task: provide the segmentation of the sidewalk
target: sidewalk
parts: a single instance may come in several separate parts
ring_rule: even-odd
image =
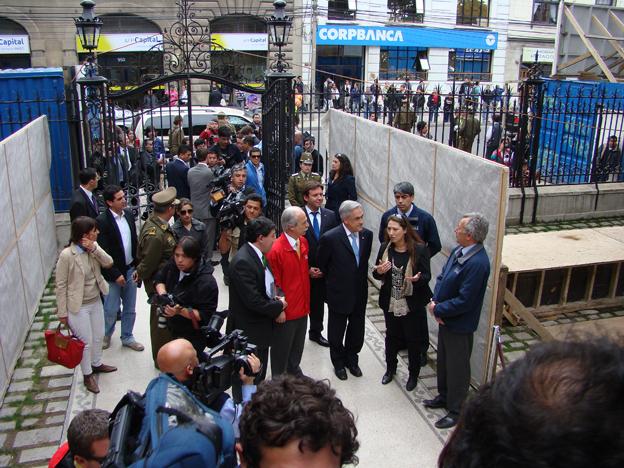
[[[0,441],[3,447],[0,453],[0,466],[46,466],[48,459],[65,436],[71,417],[81,410],[94,407],[111,410],[127,390],[143,391],[149,381],[158,374],[152,363],[149,347],[148,307],[144,290],[140,290],[137,301],[136,339],[146,345],[145,351],[137,352],[122,347],[117,329],[109,349],[104,351],[104,362],[117,366],[119,370],[115,373],[99,375],[100,394],[95,395],[85,391],[79,368],[74,371],[49,363],[46,358],[43,329],[55,327],[53,284],[51,280],[46,291],[0,413]],[[435,375],[429,366],[423,369],[418,387],[412,392],[407,392],[404,387],[407,376],[407,366],[400,360],[397,376],[392,384],[383,387],[380,382],[385,369],[383,335],[373,322],[367,319],[365,345],[359,358],[364,377],[340,381],[334,376],[328,350],[307,340],[302,363],[302,370],[311,377],[328,380],[344,403],[355,415],[358,429],[360,467],[392,466],[397,468],[434,467],[439,453],[449,432],[436,430],[432,424],[443,414],[439,411],[426,410],[421,405],[422,400],[433,396],[431,390],[435,385]],[[227,308],[228,297],[227,288],[222,281],[221,271],[218,267],[215,273],[220,289],[219,310]],[[366,313],[378,322],[381,313],[374,297]]]

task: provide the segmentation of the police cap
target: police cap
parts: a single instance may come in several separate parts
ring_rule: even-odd
[[[310,154],[312,153],[304,152],[303,152],[300,159],[300,163],[307,164],[313,164],[313,156]]]
[[[156,193],[152,197],[152,202],[156,205],[163,207],[171,205],[175,205],[179,204],[179,200],[176,198],[177,192],[175,187],[168,187],[168,188]]]

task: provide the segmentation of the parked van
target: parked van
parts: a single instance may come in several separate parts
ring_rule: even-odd
[[[144,112],[138,116],[135,128],[135,136],[142,142],[145,135],[145,129],[153,126],[157,134],[161,137],[166,148],[168,146],[168,135],[169,131],[173,126],[173,120],[178,115],[182,116],[185,135],[188,137],[189,133],[188,127],[189,123],[187,107],[163,107],[152,109]],[[252,123],[252,120],[245,115],[245,112],[238,108],[230,107],[222,107],[192,106],[192,110],[193,140],[199,137],[200,133],[204,130],[209,122],[217,118],[217,114],[223,112],[228,118],[230,123],[233,124],[237,131],[244,126]]]

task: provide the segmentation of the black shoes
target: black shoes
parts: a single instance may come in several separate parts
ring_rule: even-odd
[[[448,414],[439,420],[434,424],[436,428],[441,429],[445,429],[453,427],[457,424],[457,417],[453,415],[449,412]]]
[[[383,385],[387,385],[388,384],[393,380],[394,372],[387,370],[385,374],[383,376],[381,382]]]
[[[358,365],[351,365],[353,366],[348,366],[348,368],[351,374],[356,377],[362,377],[363,374],[361,370]]]
[[[341,380],[347,380],[348,377],[345,368],[335,368],[334,371],[336,376]]]
[[[433,399],[427,400],[423,400],[423,406],[428,407],[426,408],[434,409],[445,408],[446,406],[446,402],[438,395]]]
[[[309,336],[309,340],[315,342],[319,345],[325,347],[329,347],[330,345],[327,339],[325,339],[322,335],[318,334],[319,335],[312,334],[310,335]]]
[[[415,375],[410,374],[406,383],[406,389],[407,391],[411,391],[415,389],[417,385],[417,382],[418,376],[413,376]]]

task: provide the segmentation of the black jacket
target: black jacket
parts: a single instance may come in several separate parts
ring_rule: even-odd
[[[174,159],[166,164],[165,168],[166,172],[168,185],[176,187],[177,198],[190,198],[190,189],[187,178],[189,168],[181,159]]]
[[[265,349],[269,347],[272,341],[272,337],[275,320],[283,310],[281,301],[268,297],[266,293],[264,267],[260,259],[252,247],[247,243],[240,247],[230,263],[229,306],[230,314],[228,318],[227,331],[231,331],[235,329],[241,329],[248,338],[250,343],[254,344],[260,349]]]
[[[414,274],[421,272],[421,279],[417,282],[413,282],[413,292],[411,296],[406,296],[408,307],[411,312],[415,311],[417,308],[424,307],[431,299],[432,293],[428,285],[431,278],[429,250],[424,244],[416,245],[417,264],[415,265]],[[380,274],[373,270],[373,277],[379,280],[384,280],[379,293],[379,305],[382,310],[387,311],[389,307],[392,281],[391,278],[391,270],[384,274]],[[380,247],[375,263],[376,266],[382,257],[383,253],[387,247],[387,243],[383,243]],[[388,260],[392,259],[394,251],[391,247],[388,253]]]
[[[355,311],[364,311],[366,305],[368,284],[367,279],[368,263],[372,247],[373,234],[370,230],[364,229],[359,233],[359,264],[357,264],[351,244],[341,223],[320,237],[318,256],[318,266],[323,273],[326,280],[326,297],[328,305],[331,311],[349,314]]]
[[[210,150],[215,152],[219,157],[225,161],[225,167],[226,169],[230,168],[239,163],[244,162],[244,158],[242,154],[236,145],[230,143],[224,150],[217,144],[213,145]]]
[[[72,221],[80,216],[86,216],[96,219],[99,213],[99,207],[97,212],[96,208],[93,204],[88,198],[85,192],[80,187],[73,191],[71,199],[70,208],[70,220]]]
[[[328,184],[326,194],[326,208],[332,210],[339,218],[339,208],[342,202],[349,200],[357,200],[357,193],[354,176],[350,175],[347,175],[335,181],[330,181]]]
[[[218,286],[212,274],[214,270],[211,264],[202,261],[198,263],[189,275],[178,281],[180,272],[172,257],[154,277],[154,284],[164,283],[166,288],[167,292],[176,296],[180,305],[198,310],[201,318],[200,326],[206,325],[217,308],[218,302]],[[192,321],[184,317],[178,315],[168,319],[168,326],[175,335],[183,337],[198,333],[192,326]]]
[[[122,242],[121,233],[110,209],[107,209],[97,217],[97,221],[100,232],[98,236],[98,243],[113,259],[113,266],[110,268],[102,268],[102,274],[107,281],[113,282],[121,275],[125,276],[129,267],[126,264],[125,254]],[[123,214],[130,228],[131,240],[132,261],[131,266],[137,266],[137,261],[136,255],[137,251],[137,237],[135,221],[131,209],[126,209]]]

